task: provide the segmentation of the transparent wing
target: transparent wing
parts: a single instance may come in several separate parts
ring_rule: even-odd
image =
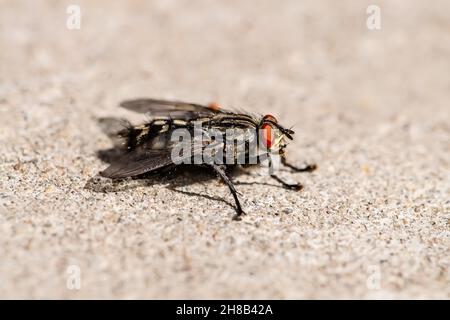
[[[140,113],[148,113],[153,116],[164,116],[181,119],[190,119],[196,116],[209,116],[225,112],[225,111],[218,108],[192,103],[177,101],[144,98],[142,99],[138,99],[123,101],[120,106],[128,110]]]
[[[100,173],[100,175],[108,178],[117,179],[135,176],[161,168],[168,166],[172,163],[170,149],[160,150],[148,150],[136,149],[124,155],[120,159],[113,163],[106,169]]]
[[[172,152],[174,149],[175,144],[163,138],[164,141],[157,141],[151,140],[141,145],[130,151],[111,164],[108,168],[101,172],[100,175],[108,178],[117,179],[135,176],[156,170],[170,165],[175,164],[172,158]],[[197,143],[194,141],[188,142],[187,148],[191,150],[185,154],[178,155],[176,159],[178,163],[185,163],[185,160],[192,158],[196,154],[201,154],[206,146],[212,141],[207,140],[202,143]]]

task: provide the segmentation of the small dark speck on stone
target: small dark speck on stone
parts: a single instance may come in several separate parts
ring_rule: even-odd
[[[293,212],[293,209],[291,208],[284,208],[283,211],[285,214],[289,214]]]

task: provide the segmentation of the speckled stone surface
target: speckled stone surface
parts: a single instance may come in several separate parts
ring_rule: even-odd
[[[368,1],[254,1],[165,1],[137,2],[78,1],[82,15],[81,30],[67,30],[65,1],[1,1],[0,6],[0,298],[426,298],[450,298],[450,121],[450,38],[449,1],[377,1],[381,9],[381,30],[369,31],[366,26]],[[295,125],[295,139],[287,150],[292,163],[316,162],[320,168],[313,173],[295,174],[282,172],[284,179],[303,182],[305,189],[297,193],[278,188],[261,167],[236,177],[246,215],[241,222],[232,221],[234,201],[225,186],[205,172],[182,173],[175,179],[132,180],[115,184],[105,179],[89,180],[108,165],[97,158],[97,151],[112,146],[97,124],[97,117],[122,116],[138,123],[146,119],[116,106],[121,100],[143,96],[180,99],[198,102],[218,101],[223,104],[276,115],[285,126]],[[74,270],[79,271],[79,289],[70,285]]]

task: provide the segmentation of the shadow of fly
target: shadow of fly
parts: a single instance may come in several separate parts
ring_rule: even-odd
[[[119,179],[138,176],[180,165],[192,165],[205,167],[214,171],[229,188],[234,198],[236,206],[236,214],[233,219],[239,220],[243,212],[235,187],[227,174],[227,167],[239,165],[245,166],[267,163],[270,177],[274,179],[285,188],[292,190],[302,190],[302,184],[289,184],[276,175],[276,170],[280,164],[287,167],[296,172],[311,172],[317,168],[314,164],[297,167],[287,162],[285,155],[286,142],[293,139],[293,131],[280,125],[274,116],[270,115],[260,116],[244,112],[228,110],[215,103],[204,105],[183,102],[152,99],[138,99],[121,102],[121,106],[126,109],[140,113],[148,114],[151,118],[145,124],[136,126],[126,123],[125,128],[116,133],[125,140],[125,153],[117,159],[105,170],[99,174],[110,179]]]

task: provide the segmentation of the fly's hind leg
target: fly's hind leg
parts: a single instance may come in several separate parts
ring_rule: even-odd
[[[243,211],[237,195],[237,192],[233,184],[226,174],[225,170],[220,166],[215,164],[212,164],[207,166],[211,167],[218,175],[219,175],[224,182],[229,188],[234,198],[236,206],[236,214],[233,218],[233,220],[239,220],[241,219],[241,215],[245,213]]]

